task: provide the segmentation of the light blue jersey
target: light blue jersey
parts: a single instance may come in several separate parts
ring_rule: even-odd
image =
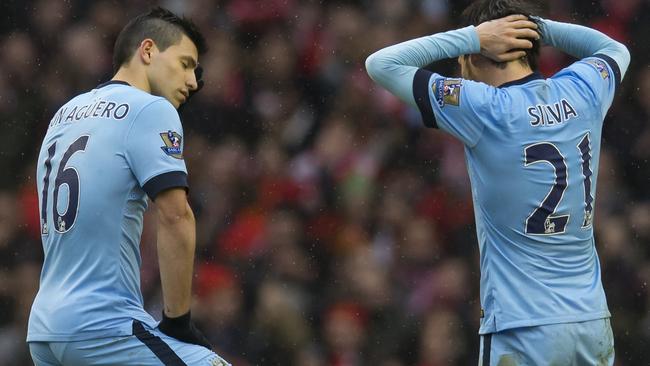
[[[488,334],[510,329],[551,324],[582,322],[609,317],[593,235],[593,224],[603,119],[613,99],[614,93],[630,62],[630,56],[625,46],[594,30],[580,26],[537,18],[544,42],[581,59],[547,79],[536,73],[497,87],[469,80],[448,78],[422,68],[441,59],[481,53],[481,47],[476,29],[472,26],[407,41],[377,51],[366,59],[366,67],[372,79],[409,104],[418,107],[427,126],[440,128],[463,141],[471,183],[480,253],[481,281],[480,296],[482,308],[480,334]],[[540,345],[522,343],[523,349]]]
[[[112,81],[76,97],[59,109],[51,121],[43,142],[38,160],[37,177],[42,239],[45,256],[38,292],[30,315],[27,341],[74,341],[108,337],[132,335],[134,318],[153,329],[158,323],[144,310],[140,286],[140,239],[147,196],[154,197],[162,190],[173,187],[187,187],[186,169],[183,157],[183,131],[177,111],[166,99],[150,95],[123,82]]]
[[[607,56],[599,55],[578,61],[547,80],[536,74],[496,87],[474,81],[449,78],[421,69],[416,72],[413,82],[414,97],[427,125],[439,128],[455,136],[464,143],[468,170],[471,182],[480,253],[482,318],[479,333],[483,334],[521,327],[598,319],[610,316],[601,282],[600,266],[594,243],[593,222],[603,119],[613,99],[615,87],[621,78],[617,63]]]

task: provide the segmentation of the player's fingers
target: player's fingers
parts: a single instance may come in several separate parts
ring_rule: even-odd
[[[526,39],[514,39],[510,42],[509,47],[511,49],[529,49],[533,47],[533,43],[530,40]]]
[[[497,61],[502,62],[506,62],[516,60],[526,56],[526,52],[524,51],[516,50],[518,51],[512,51],[497,55]]]
[[[534,30],[526,28],[522,28],[524,29],[517,29],[513,31],[515,37],[517,38],[521,38],[534,39],[536,40],[540,38],[540,36],[538,32]]]
[[[536,29],[538,28],[538,26],[535,22],[528,20],[517,20],[519,21],[512,22],[508,25],[510,26],[517,29],[523,28]]]

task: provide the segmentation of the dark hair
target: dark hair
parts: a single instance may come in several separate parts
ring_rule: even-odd
[[[113,58],[113,68],[115,72],[132,58],[134,52],[139,46],[142,40],[149,38],[155,42],[158,48],[162,51],[179,42],[183,33],[196,45],[199,54],[204,54],[207,50],[205,39],[195,24],[190,20],[186,18],[180,18],[170,11],[161,7],[154,7],[149,12],[140,15],[133,19],[122,29],[115,42]]]
[[[461,22],[463,26],[474,25],[478,25],[486,21],[497,19],[510,15],[519,14],[524,15],[529,17],[533,15],[542,15],[543,10],[541,5],[532,1],[520,0],[477,0],[470,5],[461,13]],[[533,71],[537,70],[540,50],[540,40],[529,39],[533,44],[533,48],[525,50],[526,56],[520,60],[527,63]],[[505,63],[493,62],[498,65],[505,65]]]

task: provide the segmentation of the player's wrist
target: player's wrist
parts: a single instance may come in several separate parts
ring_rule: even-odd
[[[211,350],[212,347],[209,341],[196,327],[191,320],[191,313],[190,311],[178,317],[168,317],[163,310],[163,317],[158,327],[161,332],[169,336],[184,342],[203,346]]]
[[[547,45],[552,46],[551,42],[552,40],[549,34],[549,28],[548,30],[549,24],[552,29],[554,23],[552,20],[541,18],[543,17],[532,15],[534,16],[530,16],[531,20],[535,22],[538,26],[538,32],[540,36],[539,40],[542,45]]]
[[[443,35],[447,36],[447,40],[453,42],[453,50],[448,47],[445,52],[452,56],[456,54],[458,56],[466,54],[478,53],[480,50],[480,39],[475,26],[471,25],[464,27],[455,29],[433,35],[434,38]]]
[[[164,310],[163,313],[163,320],[166,324],[175,328],[181,328],[189,326],[191,318],[191,311],[187,311],[187,312],[179,316],[168,316]]]

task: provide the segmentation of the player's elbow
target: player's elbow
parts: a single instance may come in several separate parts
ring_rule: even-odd
[[[620,63],[619,67],[622,75],[623,77],[631,61],[631,55],[628,49],[624,44],[620,43],[617,42],[618,51],[620,56]]]
[[[182,225],[193,224],[195,221],[193,212],[187,201],[185,190],[180,188],[176,189],[171,189],[160,193],[155,201],[159,225],[173,226]]]
[[[380,73],[381,67],[381,59],[378,55],[377,51],[366,58],[365,65],[366,70],[368,74],[373,80],[377,80],[378,77]]]
[[[631,60],[631,55],[627,47],[623,44],[612,39],[609,44],[603,50],[599,52],[608,56],[612,58],[616,63],[619,68],[621,74],[621,78],[624,76],[629,65]]]
[[[195,217],[188,203],[184,206],[171,209],[162,210],[158,210],[158,215],[159,225],[172,226],[184,225],[191,224],[195,224]]]

